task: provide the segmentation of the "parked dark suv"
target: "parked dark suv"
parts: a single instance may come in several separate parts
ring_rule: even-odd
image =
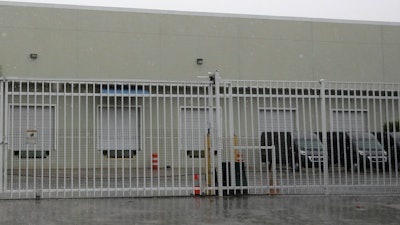
[[[387,167],[389,167],[394,170],[399,170],[400,165],[400,132],[382,133],[377,132],[379,133],[376,133],[376,136],[381,144],[383,145],[388,154],[387,156],[388,158]]]
[[[382,168],[387,162],[387,154],[383,147],[378,140],[373,134],[368,132],[363,132],[355,131],[353,132],[336,132],[328,133],[327,136],[328,151],[332,162],[346,167],[350,171],[363,171],[364,169],[375,168]]]
[[[280,132],[263,132],[261,136],[261,146],[275,146],[276,156],[276,161],[277,165],[283,165],[288,164],[292,166],[295,170],[299,170],[301,166],[302,167],[314,167],[312,166],[323,168],[324,157],[323,154],[323,147],[317,135],[313,133],[302,133]],[[270,150],[261,149],[263,163],[267,161],[270,163],[272,162],[272,155]]]

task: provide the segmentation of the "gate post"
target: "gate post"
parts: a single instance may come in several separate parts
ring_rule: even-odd
[[[221,115],[220,102],[220,84],[221,78],[217,69],[214,73],[209,73],[211,85],[212,88],[211,89],[210,98],[215,97],[216,118],[215,119],[215,131],[213,134],[214,137],[216,135],[217,138],[211,138],[211,148],[212,152],[216,150],[217,152],[217,174],[218,194],[219,196],[223,196],[223,190],[222,186],[223,184],[223,180],[222,175],[223,177],[222,164],[222,146],[220,143],[222,139]],[[213,108],[212,99],[210,102],[211,109],[210,112],[212,112],[212,106]],[[212,89],[214,89],[214,93],[212,93]],[[212,122],[212,116],[210,119],[211,119]]]
[[[221,78],[219,74],[219,71],[217,70],[214,75],[215,75],[214,80],[215,78],[215,91],[216,105],[215,103],[216,111],[216,120],[215,118],[216,124],[216,129],[217,137],[216,141],[217,141],[216,145],[217,151],[217,164],[218,184],[218,190],[219,196],[223,196],[223,192],[222,187],[223,183],[222,158],[222,146],[220,143],[222,139],[221,117],[220,100],[220,82]]]
[[[328,168],[329,170],[328,164],[329,160],[327,159],[329,158],[327,148],[327,131],[326,124],[327,126],[326,110],[326,106],[325,85],[325,80],[321,79],[319,82],[321,86],[320,94],[321,102],[321,122],[322,134],[323,154],[323,160],[324,158],[323,164],[324,180],[325,194],[329,194],[328,185],[329,187],[329,177]]]
[[[0,83],[0,192],[1,194],[4,190],[3,183],[3,173],[4,171],[3,164],[4,144],[4,138],[3,134],[4,122],[3,112],[4,108],[4,80],[1,80]]]

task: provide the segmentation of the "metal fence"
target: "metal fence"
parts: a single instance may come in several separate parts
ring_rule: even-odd
[[[399,125],[400,113],[399,96],[400,84],[312,82],[256,81],[232,81],[222,80],[216,71],[207,81],[195,82],[127,81],[93,81],[6,79],[1,83],[0,114],[0,152],[0,198],[48,198],[146,196],[230,195],[259,194],[400,193],[399,177],[400,145]]]

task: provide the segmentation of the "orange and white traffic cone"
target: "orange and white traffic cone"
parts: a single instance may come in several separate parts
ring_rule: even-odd
[[[194,195],[201,195],[200,186],[199,180],[199,176],[198,174],[194,174]]]
[[[238,152],[236,152],[235,155],[235,162],[237,162],[241,163],[243,161],[242,154]]]
[[[158,169],[158,153],[153,153],[152,156],[152,168],[154,169]]]

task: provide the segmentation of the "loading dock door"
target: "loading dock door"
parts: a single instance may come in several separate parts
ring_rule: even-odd
[[[215,126],[216,111],[214,108],[212,117],[214,122],[213,124],[209,124],[210,118],[210,114],[208,109],[200,108],[181,108],[180,115],[180,144],[182,150],[205,150],[205,146],[206,138],[208,131],[209,125]]]
[[[15,151],[37,150],[42,151],[52,151],[55,147],[55,106],[31,105],[30,106],[24,105],[10,105],[10,117],[9,121],[10,139],[10,147]]]
[[[108,107],[104,106],[99,108],[98,141],[98,148],[101,150],[140,150],[140,116],[141,116],[139,107],[116,107],[112,106]]]
[[[296,130],[296,125],[295,110],[293,109],[260,109],[259,114],[259,129],[260,133],[265,131],[266,132],[291,132]]]
[[[368,130],[367,117],[367,111],[363,111],[337,110],[333,110],[332,112],[331,127],[332,131],[364,131]]]

